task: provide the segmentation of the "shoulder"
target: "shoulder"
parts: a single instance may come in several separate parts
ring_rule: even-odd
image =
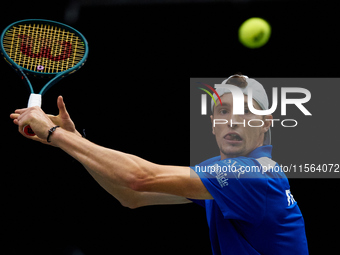
[[[197,165],[207,165],[217,162],[221,160],[221,157],[220,156],[217,156],[207,159]]]

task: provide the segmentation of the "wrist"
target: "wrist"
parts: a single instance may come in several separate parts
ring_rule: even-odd
[[[49,129],[48,133],[49,131],[49,133],[46,140],[47,140],[48,143],[52,142],[50,140],[51,135],[53,135],[53,134],[56,130],[56,129],[60,127],[61,126],[56,126],[52,127],[51,129]]]
[[[50,137],[50,142],[47,144],[53,145],[51,146],[57,147],[63,149],[64,145],[74,140],[81,138],[81,140],[85,140],[87,139],[83,139],[80,133],[78,132],[71,132],[64,129],[60,127],[61,128],[56,128],[56,129]]]
[[[58,127],[60,128],[56,128],[54,132],[50,135],[49,133],[49,140],[46,140],[49,142],[47,143],[53,146],[58,147],[59,147],[59,142],[62,138],[65,135],[62,133],[67,132],[69,132],[63,129],[64,128]]]

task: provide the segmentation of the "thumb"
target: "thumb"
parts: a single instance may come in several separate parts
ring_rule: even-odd
[[[59,115],[62,119],[69,118],[69,115],[66,109],[66,106],[63,100],[63,97],[61,96],[59,96],[57,100],[57,103],[59,111]]]

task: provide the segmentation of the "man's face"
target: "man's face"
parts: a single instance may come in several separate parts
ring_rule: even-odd
[[[221,159],[243,156],[247,155],[256,148],[263,145],[264,135],[268,130],[271,124],[271,121],[265,121],[265,119],[272,119],[272,115],[268,115],[264,116],[260,115],[256,115],[250,112],[247,105],[247,97],[245,94],[244,99],[245,104],[244,107],[244,115],[233,115],[233,98],[231,93],[226,93],[221,96],[222,106],[218,103],[214,108],[214,112],[211,116],[212,125],[214,119],[224,119],[229,122],[226,124],[218,124],[218,121],[212,128],[213,133],[215,136],[221,155]],[[258,119],[263,120],[264,123],[262,127],[252,127],[248,125],[248,121],[252,119]],[[253,121],[249,124],[253,126],[261,126],[261,121]],[[261,108],[254,99],[253,104],[254,108],[261,110]],[[231,120],[233,124],[231,124]]]

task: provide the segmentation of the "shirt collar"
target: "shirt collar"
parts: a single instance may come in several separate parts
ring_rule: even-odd
[[[251,158],[255,158],[255,159],[259,158],[264,157],[272,158],[271,154],[272,152],[272,145],[266,145],[258,147],[251,152],[247,157]],[[207,165],[217,161],[219,161],[221,160],[221,156],[217,156],[212,158],[211,158],[200,163],[200,165]]]
[[[247,157],[255,158],[259,158],[264,157],[272,158],[271,154],[272,152],[272,145],[263,145],[265,146],[261,146],[253,150]]]

